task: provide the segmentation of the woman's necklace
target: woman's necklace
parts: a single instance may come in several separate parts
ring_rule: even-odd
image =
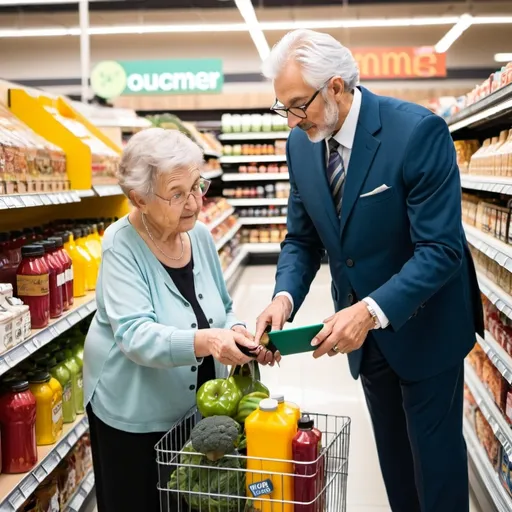
[[[144,212],[143,214],[142,212],[141,216],[143,224],[147,233],[147,234],[157,249],[167,258],[174,261],[178,261],[182,259],[184,255],[184,249],[185,251],[182,235],[180,234],[181,249],[181,253],[179,257],[175,258],[170,256],[163,251],[156,242],[153,237],[147,225]]]

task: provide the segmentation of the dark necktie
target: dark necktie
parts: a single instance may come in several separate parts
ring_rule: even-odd
[[[327,169],[327,176],[329,185],[338,217],[340,216],[341,210],[343,191],[343,185],[345,180],[346,172],[342,157],[338,150],[340,144],[333,138],[331,138],[328,143],[329,147],[329,159]]]

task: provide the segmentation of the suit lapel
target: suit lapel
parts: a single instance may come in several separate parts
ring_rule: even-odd
[[[372,136],[381,128],[380,119],[379,104],[376,96],[361,86],[362,98],[361,108],[353,146],[343,192],[342,207],[340,221],[340,236],[343,236],[344,230],[354,206],[358,198],[380,144],[379,140]]]

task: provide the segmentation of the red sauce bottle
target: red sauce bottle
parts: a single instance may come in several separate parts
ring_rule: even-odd
[[[61,236],[56,236],[50,237],[49,240],[55,242],[55,249],[52,253],[53,256],[59,260],[62,266],[64,273],[63,302],[65,311],[69,310],[74,303],[73,289],[72,260],[64,249],[65,235]],[[66,240],[69,241],[69,235],[68,233]]]
[[[319,441],[318,436],[313,430],[314,424],[313,420],[308,416],[304,415],[298,422],[298,430],[292,442],[293,461],[295,462],[294,493],[294,501],[301,504],[294,504],[294,512],[317,512],[319,506],[317,498],[318,494],[318,482],[317,465]]]
[[[9,383],[9,390],[0,397],[0,420],[1,430],[2,472],[12,474],[24,473],[29,471],[37,464],[36,428],[36,399],[30,391],[28,381],[17,381]]]
[[[65,276],[63,267],[61,261],[53,255],[57,246],[54,241],[49,240],[45,240],[40,243],[45,248],[45,258],[49,271],[50,301],[50,318],[57,318],[61,316],[64,310],[63,291],[65,284]]]
[[[22,255],[22,260],[17,271],[17,292],[18,296],[25,304],[29,306],[30,311],[32,328],[35,329],[46,327],[49,323],[50,311],[49,269],[44,258],[44,249],[42,245],[35,244],[24,246],[21,251]]]

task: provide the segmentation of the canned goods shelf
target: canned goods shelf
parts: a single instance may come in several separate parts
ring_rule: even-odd
[[[225,173],[221,179],[225,182],[250,181],[266,181],[289,180],[289,173],[285,172],[281,173]]]
[[[290,131],[278,131],[274,132],[258,132],[236,133],[224,133],[219,136],[219,140],[224,141],[247,141],[268,140],[287,139],[289,135]]]
[[[484,339],[477,334],[477,341],[494,365],[508,382],[512,385],[512,358],[498,343],[490,333],[486,331]]]
[[[80,415],[73,424],[64,425],[64,432],[62,437],[56,444],[49,446],[42,446],[38,447],[38,464],[28,473],[13,475],[8,475],[4,474],[0,475],[0,512],[15,512],[36,489],[67,455],[78,440],[82,437],[89,427],[86,415]]]
[[[85,297],[75,298],[75,302],[73,308],[65,313],[59,318],[51,321],[49,325],[42,329],[32,330],[31,336],[23,342],[0,355],[0,375],[2,375],[25,359],[29,357],[36,351],[43,346],[49,343],[96,310],[96,301],[94,292],[90,292]]]
[[[467,361],[465,364],[465,382],[473,395],[479,408],[491,427],[496,437],[503,447],[509,458],[512,458],[512,431],[504,416],[495,403],[491,395],[480,381],[473,368]]]
[[[47,206],[67,204],[80,202],[80,197],[76,191],[69,190],[71,191],[51,192],[37,193],[4,195],[0,196],[0,210],[25,208],[43,206]]]

